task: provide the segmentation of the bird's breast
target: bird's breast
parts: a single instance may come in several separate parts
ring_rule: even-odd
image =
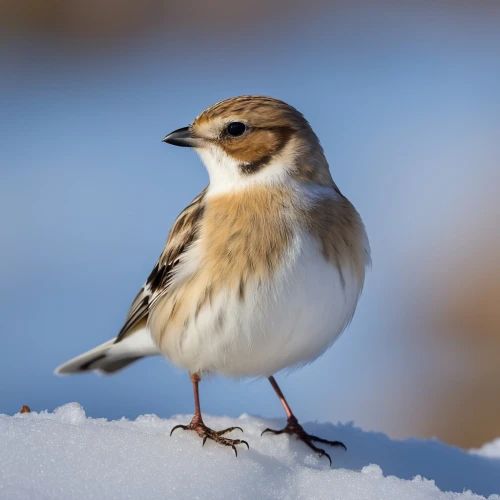
[[[364,229],[355,210],[347,200],[326,199],[304,211],[289,191],[271,190],[267,187],[244,197],[239,193],[215,197],[207,202],[198,240],[188,249],[179,267],[184,280],[175,286],[160,300],[151,313],[149,325],[154,339],[160,349],[171,361],[191,371],[211,371],[233,376],[250,376],[269,375],[278,370],[310,361],[323,352],[338,336],[352,317],[363,283],[368,250]]]
[[[265,279],[248,276],[244,290],[232,285],[223,286],[207,295],[207,286],[213,286],[207,281],[198,284],[198,289],[186,288],[176,299],[183,303],[175,305],[167,299],[152,315],[152,332],[157,331],[155,322],[161,315],[161,307],[170,312],[173,307],[178,310],[176,319],[170,321],[160,342],[161,351],[174,363],[193,372],[213,372],[235,377],[248,376],[267,376],[284,368],[299,365],[313,360],[328,348],[340,334],[352,316],[362,287],[353,269],[346,267],[340,270],[323,258],[320,242],[310,234],[297,232],[293,236],[274,272]]]

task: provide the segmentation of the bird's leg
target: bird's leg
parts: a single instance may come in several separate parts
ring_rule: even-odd
[[[245,444],[249,449],[249,446],[247,442],[243,440],[234,440],[223,437],[225,435],[236,429],[243,431],[240,427],[232,427],[219,431],[215,431],[207,427],[204,423],[202,417],[200,405],[198,385],[201,379],[198,374],[191,374],[190,376],[193,384],[195,407],[195,413],[191,421],[188,425],[176,425],[171,431],[170,436],[176,429],[190,430],[195,431],[203,440],[203,446],[208,439],[210,439],[225,446],[231,446],[237,457],[237,452],[236,445],[241,444]]]
[[[265,433],[282,434],[284,433],[294,435],[306,444],[320,456],[326,456],[329,460],[331,466],[331,458],[323,449],[316,447],[312,441],[327,444],[333,446],[338,446],[346,449],[345,445],[339,441],[331,441],[312,435],[306,433],[294,415],[282,392],[273,376],[269,376],[269,380],[272,386],[279,398],[284,408],[287,415],[287,426],[281,430],[265,429],[261,435]]]

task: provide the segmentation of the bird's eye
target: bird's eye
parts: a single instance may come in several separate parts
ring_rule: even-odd
[[[227,127],[227,134],[233,137],[238,137],[244,134],[244,133],[247,129],[247,127],[244,123],[238,122],[231,122]]]

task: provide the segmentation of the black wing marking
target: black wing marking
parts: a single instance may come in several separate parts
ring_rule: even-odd
[[[119,342],[135,331],[140,324],[142,329],[142,320],[146,319],[153,305],[168,292],[172,275],[181,257],[198,236],[200,224],[204,213],[206,188],[179,214],[168,236],[166,246],[146,282],[132,303],[123,326],[116,339],[115,343]]]

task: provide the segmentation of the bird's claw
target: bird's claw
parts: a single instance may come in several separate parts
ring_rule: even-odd
[[[173,432],[178,429],[189,430],[190,428],[190,427],[186,425],[182,425],[181,424],[177,425],[171,429],[170,436],[172,436]]]
[[[288,420],[285,428],[278,430],[267,428],[261,433],[261,436],[266,433],[270,433],[277,435],[285,433],[291,435],[295,435],[298,439],[302,441],[319,456],[325,456],[329,461],[331,467],[332,463],[330,455],[324,450],[315,446],[312,441],[314,441],[334,446],[342,447],[346,452],[347,448],[341,441],[331,441],[312,435],[307,434],[294,416],[291,416]]]
[[[177,425],[171,430],[170,435],[177,429],[192,430],[196,432],[202,439],[202,445],[203,447],[208,439],[209,439],[224,446],[230,446],[234,451],[236,456],[238,456],[236,445],[245,444],[249,450],[249,444],[243,440],[234,440],[223,437],[224,435],[236,430],[243,432],[243,429],[239,427],[232,427],[219,431],[215,431],[209,428],[202,422],[197,421],[188,425]]]

